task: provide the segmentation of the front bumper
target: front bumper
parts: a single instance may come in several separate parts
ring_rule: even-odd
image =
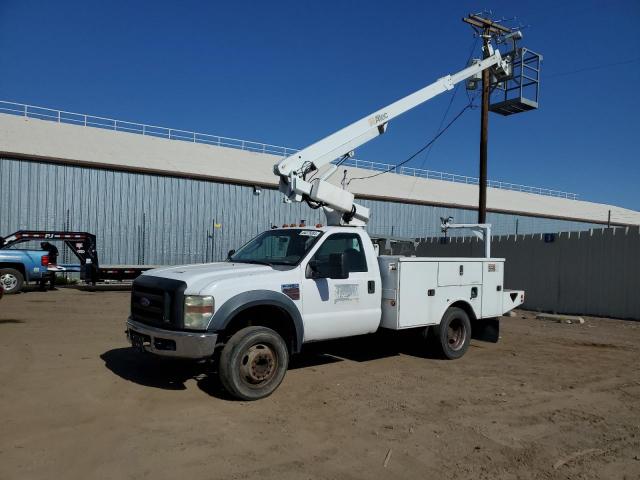
[[[126,333],[128,339],[132,346],[151,353],[162,356],[181,358],[198,359],[210,358],[213,354],[216,346],[217,338],[217,334],[213,333],[187,332],[165,330],[143,324],[135,321],[129,318],[126,323],[127,328]]]

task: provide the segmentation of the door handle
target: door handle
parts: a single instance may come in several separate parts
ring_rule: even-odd
[[[369,280],[368,283],[368,293],[371,294],[375,293],[375,281],[373,280]]]
[[[478,294],[478,288],[476,287],[472,287],[471,290],[471,299],[477,298]]]

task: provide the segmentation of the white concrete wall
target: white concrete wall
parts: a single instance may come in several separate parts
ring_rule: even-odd
[[[0,154],[43,159],[49,161],[140,171],[253,185],[277,186],[277,179],[272,172],[272,166],[280,159],[276,156],[177,140],[171,140],[129,133],[0,114]],[[609,211],[613,224],[640,225],[640,212],[609,205],[489,188],[487,202],[489,211],[549,217],[589,222],[606,223]],[[442,205],[474,209],[477,204],[477,186],[391,174],[387,174],[363,181],[354,181],[350,187],[357,197],[434,205]],[[373,174],[368,170],[348,168],[350,178]],[[337,173],[332,181],[339,182],[341,175]]]

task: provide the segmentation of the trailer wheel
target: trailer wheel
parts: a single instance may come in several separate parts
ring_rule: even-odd
[[[439,325],[435,326],[434,332],[439,350],[443,357],[447,359],[456,359],[462,357],[468,349],[471,337],[471,324],[467,313],[462,309],[455,307],[451,307],[445,313]]]
[[[10,268],[4,268],[0,270],[0,283],[4,289],[4,293],[9,294],[14,294],[20,292],[23,286],[24,282],[24,278],[22,274],[17,270]]]
[[[242,329],[233,335],[224,347],[220,355],[219,372],[220,380],[223,386],[233,397],[244,400],[257,400],[268,396],[280,385],[286,373],[288,365],[288,352],[285,342],[280,335],[273,330],[263,326],[255,326]]]

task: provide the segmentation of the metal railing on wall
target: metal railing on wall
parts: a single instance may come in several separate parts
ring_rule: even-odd
[[[298,149],[251,141],[159,126],[145,124],[36,106],[0,100],[0,112],[14,115],[88,127],[97,128],[181,141],[206,144],[280,156],[284,157],[296,153]],[[375,171],[388,171],[396,174],[438,180],[475,185],[479,184],[479,179],[474,177],[410,167],[400,167],[390,164],[350,158],[343,165]],[[576,200],[579,194],[564,191],[500,181],[488,180],[488,186],[494,188]]]

